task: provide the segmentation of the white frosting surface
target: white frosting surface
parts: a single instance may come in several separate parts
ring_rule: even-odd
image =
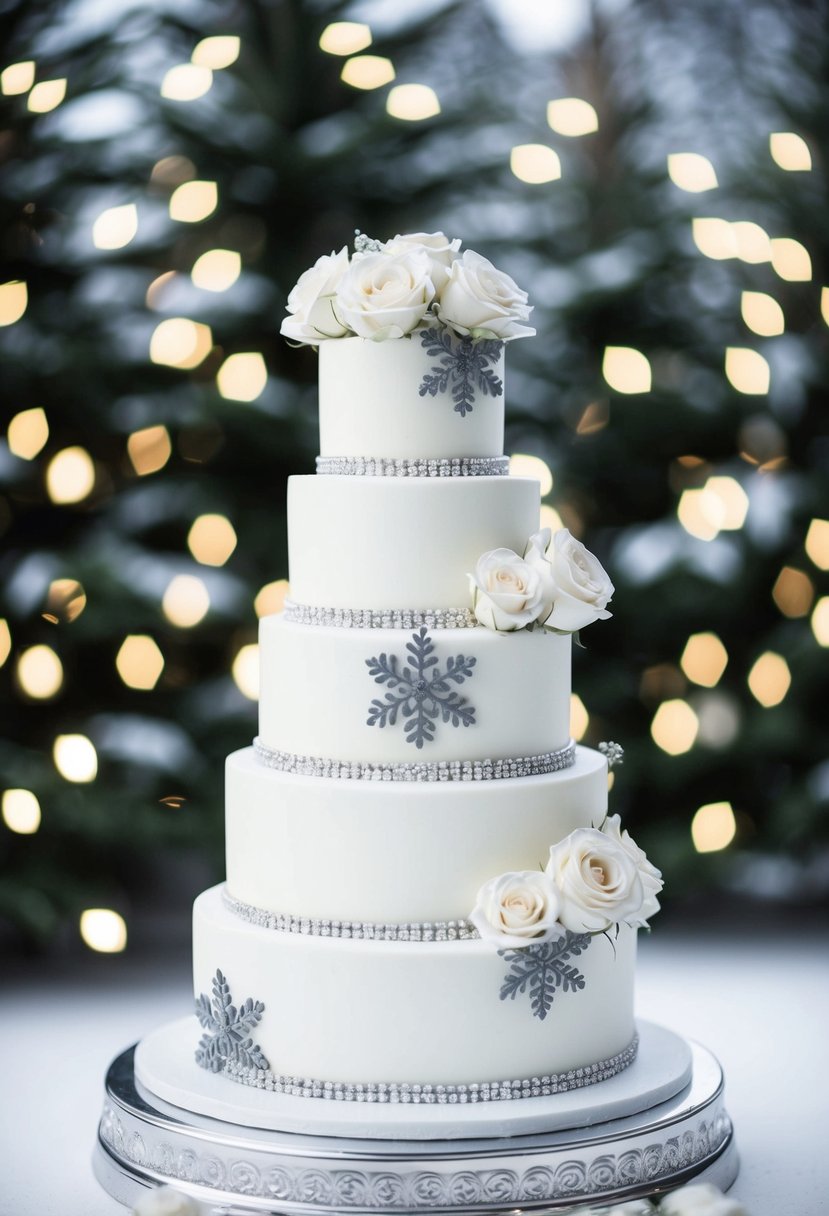
[[[413,635],[409,630],[359,629],[289,623],[280,614],[260,620],[260,669],[259,736],[268,749],[339,760],[404,763],[409,762],[526,757],[566,747],[569,738],[571,637],[538,631],[502,635],[481,627],[430,631],[439,665],[445,672],[447,659],[461,654],[477,658],[470,678],[452,687],[475,708],[475,720],[469,727],[437,721],[434,740],[419,748],[406,741],[402,713],[394,726],[367,725],[370,702],[384,699],[389,686],[376,683],[365,661],[384,653],[398,655],[400,670],[412,661],[406,647]]]
[[[583,991],[558,992],[545,1021],[533,1016],[527,993],[502,1001],[498,996],[509,964],[486,942],[395,943],[286,934],[248,924],[225,909],[219,886],[201,894],[194,907],[194,981],[196,994],[209,993],[217,967],[225,974],[236,1006],[249,997],[264,1002],[265,1011],[252,1036],[278,1073],[331,1081],[460,1084],[554,1073],[593,1063],[622,1051],[634,1037],[633,990],[636,933],[624,928],[613,944],[599,935],[575,962],[586,981]]]
[[[320,453],[324,456],[424,457],[495,456],[503,454],[504,426],[504,396],[484,396],[476,386],[471,411],[462,416],[455,409],[451,391],[433,396],[418,394],[424,376],[441,362],[427,354],[418,336],[376,342],[356,336],[320,343],[319,354]],[[504,382],[504,352],[502,346],[500,357],[491,364],[491,371]]]
[[[534,869],[546,862],[550,846],[577,828],[599,825],[607,809],[606,762],[600,752],[578,747],[574,766],[558,773],[499,781],[445,783],[407,782],[396,783],[312,778],[277,772],[261,764],[250,747],[229,756],[226,768],[226,849],[228,890],[239,901],[274,912],[323,919],[384,923],[426,922],[464,918],[471,912],[479,886],[506,870]]]
[[[288,543],[291,596],[295,602],[327,607],[424,609],[470,607],[468,575],[483,552],[502,546],[523,553],[530,535],[539,528],[540,498],[538,481],[517,477],[427,478],[345,477],[309,475],[288,478]]]

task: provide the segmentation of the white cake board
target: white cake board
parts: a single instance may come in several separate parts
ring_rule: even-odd
[[[666,1028],[647,1022],[638,1023],[640,1042],[637,1058],[626,1070],[603,1082],[551,1096],[471,1104],[415,1105],[333,1101],[292,1096],[249,1087],[197,1066],[194,1056],[200,1033],[196,1017],[187,1017],[158,1028],[139,1043],[135,1052],[135,1079],[140,1094],[178,1109],[245,1127],[316,1136],[419,1140],[514,1136],[587,1127],[632,1115],[673,1098],[691,1079],[691,1049],[685,1040]]]

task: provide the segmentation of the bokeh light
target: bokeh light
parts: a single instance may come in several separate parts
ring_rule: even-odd
[[[793,132],[776,132],[769,135],[770,151],[772,158],[781,169],[788,171],[807,171],[812,169],[812,160],[809,148],[804,139],[799,135]]]
[[[0,285],[0,326],[6,326],[16,323],[25,313],[28,302],[28,290],[25,282],[18,280],[11,280]]]
[[[206,586],[202,580],[196,576],[182,574],[174,577],[166,588],[162,600],[162,610],[171,624],[183,628],[192,628],[204,618],[210,607],[210,597]]]
[[[48,440],[49,428],[45,411],[40,407],[35,407],[17,413],[9,423],[7,431],[7,440],[10,452],[21,459],[31,460],[40,453]]]
[[[736,821],[731,802],[724,801],[703,805],[697,810],[693,818],[691,826],[692,841],[697,852],[704,853],[719,851],[726,848],[733,840],[736,834]]]
[[[62,620],[69,624],[80,616],[87,604],[87,597],[83,586],[77,579],[62,577],[53,580],[50,584],[46,599],[46,611],[43,615],[53,623],[57,623]]]
[[[351,87],[363,90],[373,90],[384,86],[395,79],[396,74],[393,64],[388,58],[372,55],[359,55],[347,60],[341,69],[341,79]]]
[[[165,73],[160,89],[161,95],[164,99],[186,102],[196,100],[206,94],[212,86],[213,76],[211,68],[192,62],[174,66]]]
[[[692,748],[697,736],[699,725],[698,717],[690,705],[682,699],[675,699],[662,702],[653,718],[650,730],[653,741],[664,751],[672,757],[686,753]]]
[[[56,504],[73,504],[84,500],[93,490],[95,483],[95,470],[93,461],[88,452],[80,446],[74,446],[60,451],[53,456],[46,470],[46,486],[49,497]]]
[[[808,615],[813,603],[815,591],[812,581],[804,571],[786,565],[780,572],[772,590],[772,597],[777,607],[784,616],[794,619]]]
[[[548,465],[542,458],[533,455],[518,453],[509,457],[509,475],[516,477],[525,477],[537,480],[540,485],[540,495],[543,499],[551,492],[553,485],[553,475]]]
[[[127,942],[127,928],[123,917],[115,910],[103,908],[89,908],[81,913],[79,925],[81,938],[91,950],[102,953],[119,953],[125,949]]]
[[[24,788],[11,788],[4,791],[2,797],[2,817],[8,829],[18,834],[29,835],[36,833],[40,827],[42,816],[39,800],[33,792]]]
[[[156,425],[133,432],[127,439],[127,452],[132,465],[137,475],[144,476],[155,472],[164,467],[170,458],[172,451],[170,436],[166,426]]]
[[[183,317],[173,317],[161,321],[151,335],[149,350],[150,360],[154,363],[186,370],[193,369],[203,362],[212,349],[213,341],[212,332],[209,326]]]
[[[555,508],[548,504],[542,504],[540,510],[539,528],[549,528],[553,535],[564,526],[560,514]]]
[[[258,701],[260,668],[259,661],[259,648],[257,644],[252,643],[242,646],[234,658],[232,666],[232,677],[238,688],[245,697],[253,701]]]
[[[337,21],[326,26],[319,38],[319,45],[321,50],[329,54],[339,56],[347,56],[354,55],[371,45],[372,37],[370,27],[363,23],[348,21]]]
[[[239,57],[241,46],[241,40],[239,36],[233,35],[212,35],[201,40],[194,49],[191,58],[192,63],[202,67],[214,70],[222,70],[232,65]]]
[[[152,690],[156,686],[165,666],[165,660],[155,640],[147,635],[128,635],[119,649],[115,662],[118,673],[125,685],[136,690]]]
[[[6,96],[22,95],[28,92],[34,84],[36,67],[34,60],[26,60],[7,66],[0,74],[0,92]]]
[[[766,337],[778,336],[785,331],[785,320],[782,308],[773,297],[763,292],[743,291],[741,295],[741,315],[746,326],[756,334]]]
[[[731,224],[731,231],[735,245],[736,255],[740,260],[749,264],[758,264],[769,262],[772,256],[772,248],[769,236],[761,226],[751,221],[737,221]]]
[[[28,95],[27,104],[29,111],[41,114],[50,112],[59,106],[65,98],[67,87],[67,80],[62,78],[39,82],[34,85]]]
[[[791,238],[773,238],[771,242],[771,260],[773,268],[781,279],[792,282],[810,281],[812,277],[812,265],[809,253],[801,243]]]
[[[791,674],[787,661],[780,655],[768,650],[756,660],[749,673],[747,680],[750,691],[758,702],[765,708],[775,707],[783,701],[791,685]]]
[[[135,204],[125,204],[125,205],[109,208],[102,212],[93,223],[92,238],[95,247],[104,250],[114,250],[126,247],[135,237],[138,230],[138,212]]]
[[[204,180],[192,180],[184,182],[173,191],[169,201],[169,212],[171,219],[181,222],[194,223],[200,222],[213,213],[218,205],[218,188],[216,182]]]
[[[821,570],[829,570],[829,520],[815,518],[811,522],[805,540],[806,553],[814,564]]]
[[[739,392],[748,395],[762,395],[768,393],[770,385],[770,367],[765,358],[758,352],[749,348],[735,347],[727,347],[725,354],[725,374],[732,387]]]
[[[287,579],[279,579],[267,584],[260,589],[255,598],[254,607],[256,614],[259,618],[281,612],[290,593],[289,583]]]
[[[257,399],[265,389],[268,377],[267,368],[262,354],[258,352],[243,352],[229,355],[219,369],[216,380],[219,393],[223,398],[244,402],[251,402]]]
[[[698,685],[709,688],[715,687],[723,675],[728,662],[728,652],[720,639],[714,632],[703,632],[689,637],[680,660],[680,665],[687,678]]]
[[[241,272],[241,258],[238,252],[225,249],[212,249],[201,255],[192,266],[191,277],[194,285],[204,290],[220,293],[229,289],[237,280]]]
[[[25,695],[34,700],[47,700],[55,696],[63,684],[63,666],[58,656],[52,648],[42,643],[25,649],[18,658],[16,672],[18,684]]]
[[[643,353],[633,348],[625,347],[607,346],[604,351],[602,373],[606,381],[614,391],[624,394],[635,394],[648,393],[651,389],[652,380],[651,367],[648,359]]]
[[[441,108],[438,96],[432,88],[423,84],[411,83],[396,86],[390,90],[386,102],[386,110],[390,116],[405,121],[421,121],[434,117],[440,113]]]
[[[699,217],[692,220],[692,238],[698,249],[703,255],[717,261],[737,257],[737,244],[736,237],[729,222],[723,219],[714,217]]]
[[[718,183],[714,167],[708,158],[699,153],[670,153],[667,158],[668,174],[674,185],[686,192],[701,193],[717,187]]]
[[[191,526],[187,540],[188,547],[196,560],[203,564],[219,567],[225,564],[237,546],[237,535],[230,521],[222,514],[205,514],[198,517]]]
[[[519,180],[531,184],[542,184],[561,178],[561,164],[559,156],[551,147],[541,144],[525,144],[512,147],[510,154],[510,169]]]
[[[0,618],[0,668],[4,665],[8,658],[11,651],[12,643],[11,633],[6,618]]]
[[[98,770],[97,752],[91,740],[83,734],[58,735],[53,744],[53,759],[58,772],[67,780],[74,783],[89,783],[95,780]]]
[[[595,132],[599,125],[597,112],[592,104],[581,98],[570,97],[551,100],[547,105],[547,123],[556,133],[568,137],[579,137]]]
[[[829,596],[824,596],[817,601],[811,617],[811,628],[816,641],[823,647],[829,647]]]

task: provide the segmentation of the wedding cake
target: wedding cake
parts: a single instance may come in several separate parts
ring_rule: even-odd
[[[320,453],[315,474],[291,477],[288,490],[289,598],[282,613],[261,620],[259,732],[252,746],[228,757],[226,790],[227,881],[199,896],[194,909],[194,973],[201,1041],[192,1043],[199,1065],[240,1083],[302,1098],[431,1104],[529,1098],[590,1086],[622,1071],[635,1059],[634,974],[637,931],[657,909],[661,877],[607,807],[608,767],[622,756],[618,746],[576,747],[569,734],[572,635],[607,616],[613,587],[599,563],[569,532],[540,529],[540,486],[535,480],[509,475],[504,449],[504,353],[507,342],[530,335],[528,295],[484,258],[437,233],[402,236],[383,244],[358,235],[354,248],[322,257],[293,288],[282,330],[287,339],[319,348]]]

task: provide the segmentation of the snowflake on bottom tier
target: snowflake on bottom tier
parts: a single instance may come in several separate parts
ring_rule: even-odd
[[[377,684],[387,684],[389,688],[384,700],[374,699],[369,706],[367,724],[382,727],[396,724],[399,711],[405,720],[406,741],[415,744],[418,749],[434,740],[436,724],[439,719],[456,727],[474,725],[475,709],[450,686],[450,682],[460,684],[472,676],[477,659],[460,654],[447,660],[445,672],[441,672],[434,652],[434,643],[424,626],[414,633],[406,648],[412,656],[411,665],[399,669],[397,656],[384,653],[365,661]]]
[[[249,1068],[266,1069],[270,1066],[261,1050],[246,1034],[260,1021],[265,1008],[264,1003],[247,998],[238,1010],[233,1004],[228,983],[222,972],[217,969],[212,985],[213,1002],[203,993],[196,999],[196,1012],[199,1022],[208,1033],[202,1036],[196,1052],[196,1063],[213,1072],[220,1072],[229,1060]]]
[[[501,1000],[514,999],[519,992],[523,994],[528,987],[533,1015],[543,1021],[552,1007],[556,991],[560,989],[564,992],[581,990],[586,986],[585,978],[576,967],[569,965],[568,960],[583,953],[590,944],[591,934],[577,934],[567,931],[562,938],[524,948],[498,951],[511,966],[505,978],[500,993]]]
[[[489,367],[490,362],[498,358],[503,345],[499,340],[485,339],[473,340],[469,335],[454,340],[448,329],[430,329],[421,333],[421,341],[430,357],[439,358],[440,363],[424,376],[419,389],[419,396],[445,394],[451,385],[455,411],[463,417],[472,411],[476,387],[483,395],[499,396],[503,395],[503,382]]]

